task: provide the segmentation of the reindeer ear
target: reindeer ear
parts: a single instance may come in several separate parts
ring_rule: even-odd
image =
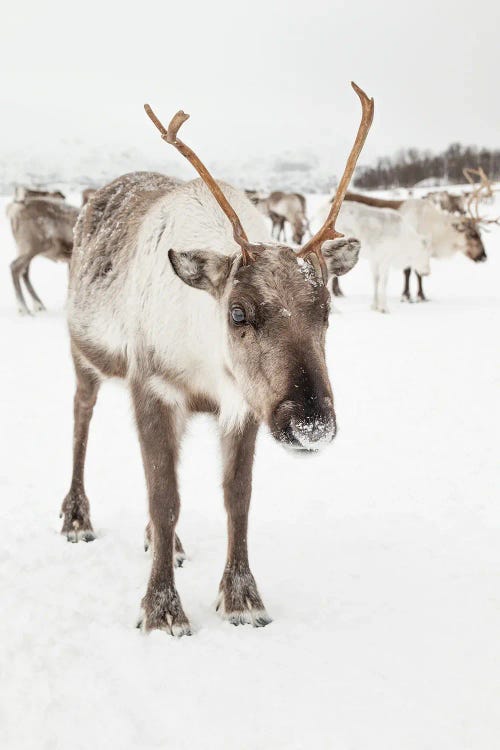
[[[219,297],[222,293],[231,269],[233,257],[223,255],[209,251],[176,251],[169,249],[168,256],[174,271],[179,278],[189,286],[207,291],[215,297]]]
[[[344,274],[351,270],[358,261],[360,248],[360,243],[357,239],[343,237],[333,240],[328,240],[324,242],[321,249],[327,263],[328,270],[331,275],[339,276]]]

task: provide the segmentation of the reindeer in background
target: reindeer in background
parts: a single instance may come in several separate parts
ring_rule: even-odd
[[[6,207],[6,212],[11,224],[12,231],[18,250],[18,256],[11,264],[12,279],[18,305],[18,309],[21,314],[31,314],[23,295],[21,280],[33,301],[35,313],[45,309],[30,280],[30,265],[34,257],[41,255],[54,261],[69,262],[73,246],[73,228],[77,220],[79,211],[65,202],[63,194],[58,191],[54,193],[17,188],[13,202]]]
[[[272,236],[276,239],[286,241],[286,235],[285,226],[288,221],[292,228],[292,241],[300,246],[306,231],[310,231],[307,215],[306,197],[299,193],[287,193],[280,191],[273,192],[265,198],[256,191],[246,190],[246,194],[250,199],[272,222]]]
[[[145,109],[164,139],[190,161],[202,179],[185,183],[154,173],[128,174],[99,190],[82,211],[76,227],[68,299],[68,321],[77,381],[74,409],[74,455],[72,483],[62,507],[64,535],[72,542],[95,539],[83,479],[89,424],[101,381],[109,376],[126,378],[132,397],[148,488],[153,562],[140,625],[147,631],[158,628],[178,637],[192,632],[174,583],[175,552],[183,549],[175,533],[180,507],[176,470],[180,445],[188,418],[195,412],[210,412],[218,420],[223,457],[224,497],[228,518],[228,557],[219,589],[218,612],[233,624],[251,623],[258,627],[270,622],[248,562],[247,533],[255,440],[260,423],[265,422],[276,440],[294,450],[315,451],[329,444],[337,433],[333,396],[325,361],[325,339],[329,316],[328,273],[325,256],[336,274],[346,273],[358,262],[359,242],[344,238],[334,229],[340,207],[373,119],[374,101],[352,83],[362,105],[361,123],[325,225],[297,252],[287,246],[271,243],[262,215],[243,193],[214,179],[197,156],[177,135],[188,116],[178,111],[166,130],[147,104]]]
[[[453,215],[439,209],[432,200],[425,198],[409,198],[405,200],[384,199],[350,192],[346,196],[346,201],[356,202],[376,208],[397,210],[420,236],[427,241],[432,258],[446,258],[457,252],[462,252],[475,262],[483,262],[487,258],[480,232],[480,226],[491,222],[469,211],[463,215]],[[404,270],[405,284],[401,301],[411,301],[409,282],[412,268],[408,267]],[[415,269],[418,280],[418,301],[426,301],[423,288],[422,275]]]

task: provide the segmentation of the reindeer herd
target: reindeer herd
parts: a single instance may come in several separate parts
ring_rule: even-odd
[[[431,192],[422,198],[388,199],[347,191],[339,217],[339,227],[344,234],[355,237],[360,241],[363,255],[370,263],[373,281],[373,309],[380,312],[388,312],[386,288],[391,269],[401,269],[405,277],[401,298],[401,302],[412,302],[410,279],[413,270],[417,280],[416,301],[426,301],[422,278],[430,273],[431,258],[446,258],[460,251],[476,263],[487,259],[480,228],[499,221],[480,216],[479,203],[493,196],[493,187],[482,169],[466,169],[465,175],[474,188],[460,195],[452,194],[446,190]],[[31,261],[37,254],[56,261],[70,262],[72,252],[74,228],[80,211],[65,201],[65,196],[59,191],[51,192],[20,187],[16,190],[13,202],[6,207],[19,256],[11,263],[12,278],[19,313],[30,314],[23,292],[23,285],[33,301],[33,312],[44,310],[44,306],[34,289],[29,274]],[[305,196],[299,193],[273,192],[267,196],[255,190],[245,190],[246,197],[271,222],[271,237],[278,242],[287,240],[288,227],[293,245],[300,245],[305,235],[312,235]],[[333,275],[331,289],[335,297],[343,296],[337,276]],[[82,206],[86,205],[97,191],[88,187],[82,193]],[[329,211],[326,204],[313,218],[314,223],[321,222]],[[479,183],[474,183],[474,176],[479,176]]]
[[[330,310],[329,278],[336,280],[355,266],[361,249],[373,269],[375,310],[387,312],[386,288],[388,271],[395,267],[405,271],[404,298],[410,300],[409,279],[412,268],[420,279],[430,271],[430,259],[461,251],[476,262],[486,258],[479,231],[479,189],[458,208],[436,204],[435,197],[388,202],[348,192],[348,186],[372,122],[375,105],[358,86],[352,85],[363,107],[358,132],[335,195],[321,213],[314,235],[308,222],[305,198],[301,194],[273,193],[266,197],[216,181],[194,151],[177,136],[188,115],[178,111],[166,129],[147,104],[145,110],[164,140],[188,160],[201,178],[187,183],[158,173],[140,172],[125,175],[97,191],[85,191],[81,211],[68,205],[62,194],[19,190],[7,210],[19,254],[10,267],[20,313],[29,312],[20,282],[32,298],[35,312],[44,308],[28,277],[30,262],[37,254],[69,263],[68,322],[75,376],[73,468],[69,490],[62,504],[62,533],[70,542],[92,541],[95,537],[83,478],[89,427],[101,383],[110,376],[124,379],[130,391],[141,448],[149,501],[148,545],[152,548],[152,566],[139,624],[144,630],[159,629],[177,636],[190,634],[191,627],[175,586],[174,570],[186,557],[176,531],[180,508],[176,469],[182,439],[190,416],[200,411],[214,415],[218,425],[223,461],[223,490],[228,519],[227,559],[219,588],[217,610],[230,623],[263,626],[270,622],[248,562],[247,533],[255,440],[260,424],[265,423],[274,439],[294,451],[316,451],[332,442],[337,430],[333,395],[325,360],[325,339]],[[286,245],[286,225],[291,227],[293,245]]]

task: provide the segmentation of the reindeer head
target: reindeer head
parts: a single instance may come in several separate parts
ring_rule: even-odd
[[[356,264],[359,252],[359,242],[343,238],[335,229],[335,221],[373,117],[373,102],[353,84],[362,104],[363,114],[357,137],[325,225],[298,253],[286,246],[251,243],[222,190],[192,150],[177,138],[178,129],[188,116],[178,111],[166,130],[147,104],[146,110],[166,141],[172,144],[191,162],[210,189],[232,225],[234,238],[242,252],[230,256],[213,251],[169,251],[169,258],[176,275],[187,284],[211,294],[217,301],[224,329],[227,368],[254,413],[268,425],[274,437],[288,446],[300,449],[317,450],[332,440],[337,432],[332,392],[325,361],[325,337],[329,318],[330,296],[326,285],[328,278],[323,252],[327,253],[337,275],[345,274]]]
[[[463,168],[463,174],[472,187],[471,191],[463,196],[465,208],[465,215],[454,226],[461,233],[460,248],[470,259],[476,262],[484,262],[487,258],[480,232],[481,226],[485,227],[490,224],[498,223],[498,219],[488,219],[480,215],[479,205],[481,201],[492,199],[494,192],[492,184],[482,167],[476,168]],[[474,177],[479,177],[479,182],[475,182]]]
[[[456,241],[457,249],[464,253],[468,257],[475,262],[484,262],[487,258],[486,252],[484,246],[479,229],[481,220],[467,214],[453,222],[453,226],[457,230],[458,234]]]

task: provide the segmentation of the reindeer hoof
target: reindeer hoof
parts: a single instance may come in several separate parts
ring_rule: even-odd
[[[90,513],[89,502],[84,492],[80,490],[72,489],[67,495],[62,504],[61,515],[64,519],[61,534],[66,536],[68,541],[74,543],[81,541],[89,542],[94,540],[95,537],[90,519]]]
[[[66,534],[67,541],[72,543],[76,543],[80,541],[88,542],[95,541],[96,537],[92,530],[74,530],[67,532],[61,532]]]
[[[401,303],[413,303],[413,300],[410,295],[402,295],[401,299]]]
[[[186,554],[183,551],[181,552],[176,551],[174,555],[174,567],[180,568],[183,567],[183,563],[187,558]]]
[[[272,622],[272,619],[264,608],[256,609],[249,604],[248,608],[240,611],[226,611],[223,601],[223,596],[222,594],[216,606],[216,610],[221,618],[226,621],[235,626],[250,624],[254,627],[264,627]]]
[[[216,610],[223,619],[236,626],[246,624],[251,624],[255,627],[263,627],[273,621],[266,611],[259,594],[252,574],[248,571],[242,574],[231,575],[231,571],[225,573],[222,580],[216,605]]]
[[[146,619],[145,613],[142,613],[139,618],[136,626],[141,632],[146,633],[154,629],[163,630],[174,637],[179,638],[183,636],[192,636],[192,630],[188,620],[184,623],[167,622],[160,627],[151,627],[146,624],[147,620]]]
[[[164,590],[157,590],[151,593],[149,591],[143,599],[141,615],[136,626],[144,632],[148,632],[152,630],[162,630],[175,637],[181,637],[185,635],[192,636],[192,630],[189,622],[183,610],[177,591],[173,588],[168,588]]]
[[[37,312],[42,312],[46,310],[45,306],[40,302],[41,303],[36,302],[35,304],[34,302],[34,311]]]

